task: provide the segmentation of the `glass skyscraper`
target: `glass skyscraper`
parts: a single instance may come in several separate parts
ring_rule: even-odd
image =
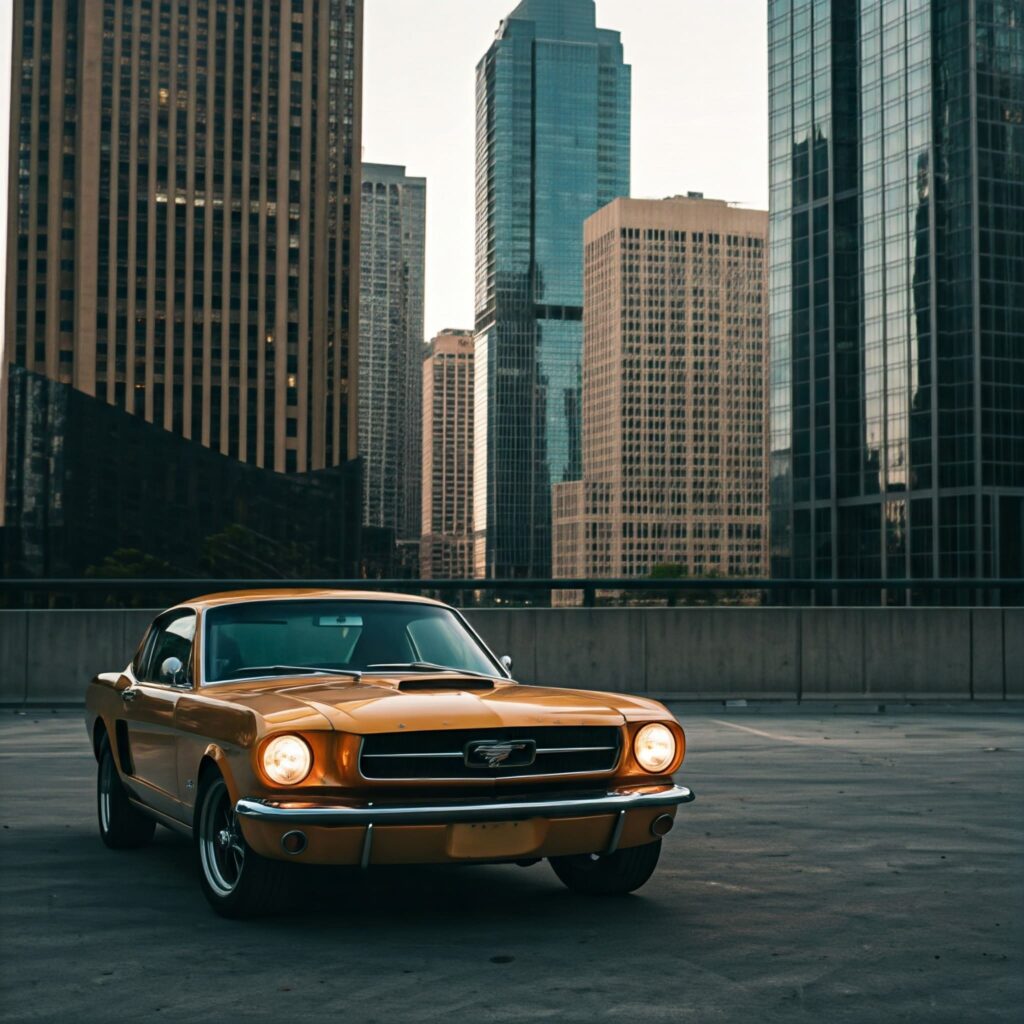
[[[770,234],[772,533],[773,573],[803,579],[1022,577],[1024,530],[1024,3],[992,0],[769,0],[771,229]]]
[[[595,0],[523,0],[499,26],[494,42],[477,67],[476,365],[475,375],[474,570],[477,576],[522,577],[549,575],[551,562],[551,486],[581,477],[581,394],[584,219],[612,200],[629,194],[630,122],[630,75],[618,33],[596,28]]]

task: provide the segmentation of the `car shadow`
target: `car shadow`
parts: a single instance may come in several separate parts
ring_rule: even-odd
[[[528,867],[513,865],[421,865],[360,868],[292,865],[294,888],[287,910],[260,919],[262,926],[278,932],[300,927],[306,937],[310,932],[357,928],[362,932],[444,926],[459,930],[500,916],[506,927],[516,922],[531,928],[581,926],[637,928],[638,936],[660,918],[678,918],[678,910],[672,912],[657,899],[658,873],[643,891],[628,896],[601,898],[580,896],[565,889],[544,860]],[[190,889],[195,892],[195,905],[208,912],[200,890],[190,842],[185,837],[159,829],[153,843],[143,850],[112,853],[114,861],[106,881],[123,892],[126,885],[139,892],[150,888],[154,902],[164,903],[180,912],[193,903],[186,895]],[[94,878],[95,885],[104,882],[102,875]]]

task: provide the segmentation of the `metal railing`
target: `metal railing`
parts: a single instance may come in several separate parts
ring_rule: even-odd
[[[236,579],[53,579],[33,578],[0,580],[0,607],[160,607],[205,594],[248,590],[319,589],[411,593],[437,596],[464,607],[572,605],[699,604],[750,605],[886,605],[923,604],[1024,605],[1024,579],[835,579],[827,580],[682,577],[666,579],[634,578],[592,579]]]

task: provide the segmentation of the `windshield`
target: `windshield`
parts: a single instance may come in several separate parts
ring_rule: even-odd
[[[457,617],[447,608],[410,602],[322,600],[282,600],[218,606],[205,612],[204,677],[208,684],[253,676],[288,675],[287,669],[315,668],[343,670],[365,670],[374,665],[400,665],[421,662],[496,677],[501,673]]]

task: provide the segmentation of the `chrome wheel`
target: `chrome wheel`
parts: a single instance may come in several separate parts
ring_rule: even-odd
[[[103,843],[111,849],[129,849],[145,845],[152,839],[156,825],[154,820],[132,804],[129,793],[122,782],[108,739],[104,736],[99,748],[96,790],[97,800],[97,820],[100,837]]]
[[[207,883],[216,894],[223,897],[230,896],[239,884],[245,863],[245,845],[227,788],[223,780],[219,778],[210,784],[204,799],[200,817],[198,843],[202,868]]]
[[[100,826],[102,833],[106,834],[110,833],[111,815],[111,792],[115,770],[111,756],[104,756],[100,762],[99,771],[98,797]]]

